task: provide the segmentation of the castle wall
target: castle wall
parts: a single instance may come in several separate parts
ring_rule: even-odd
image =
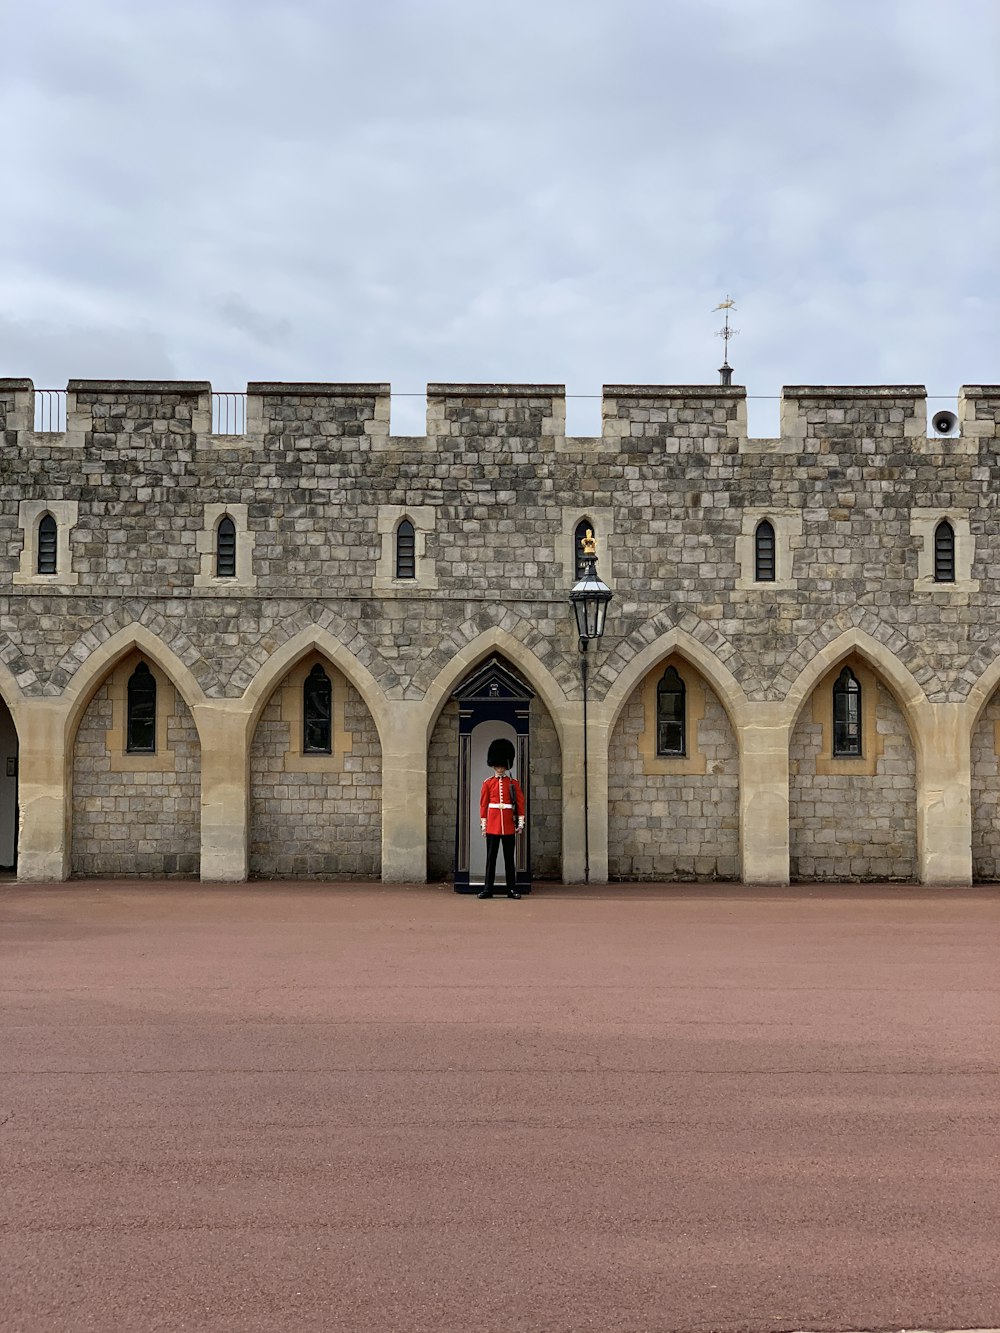
[[[993,499],[1000,485],[1000,387],[968,385],[959,399],[960,430],[954,439],[928,438],[925,391],[919,386],[785,388],[779,439],[747,438],[744,390],[711,386],[605,386],[600,437],[566,437],[564,390],[554,385],[431,385],[427,437],[390,436],[388,385],[248,385],[246,433],[235,437],[211,434],[211,387],[206,383],[70,381],[64,434],[35,433],[31,381],[0,380],[0,671],[47,739],[89,661],[114,637],[142,625],[191,676],[191,689],[213,705],[235,707],[283,644],[314,629],[331,637],[387,710],[419,703],[471,644],[499,634],[513,667],[543,672],[570,725],[571,741],[560,757],[562,782],[578,781],[580,680],[576,638],[565,598],[573,581],[572,527],[595,514],[601,565],[615,591],[604,640],[591,659],[590,700],[593,718],[640,655],[662,636],[685,634],[726,671],[747,710],[777,708],[828,645],[853,635],[892,660],[929,709],[960,707],[1000,654],[1000,522]],[[67,784],[56,752],[22,746],[28,824],[56,837]],[[925,578],[928,535],[940,515],[955,523],[962,576],[952,587]],[[755,585],[746,569],[755,521],[773,514],[783,574],[776,585]],[[38,575],[31,547],[37,517],[47,505],[58,518],[67,556],[56,575]],[[390,562],[393,525],[404,512],[414,516],[420,557],[415,581],[395,580]],[[239,576],[231,582],[214,577],[212,524],[226,511],[237,521]],[[944,821],[945,852],[926,854],[938,873],[962,878],[961,831]],[[450,836],[437,827],[433,745],[428,815],[432,866],[451,862]],[[422,860],[423,810],[399,843],[395,866]],[[537,864],[552,864],[548,815],[534,827]],[[621,748],[611,755],[609,780],[617,793],[629,788]],[[373,833],[353,864],[378,864]],[[31,843],[23,838],[36,866],[62,864]],[[924,778],[930,791],[943,751],[927,755]],[[918,795],[916,820],[934,822],[936,806]],[[724,874],[733,854],[728,842],[711,874]],[[765,808],[783,838],[781,804]],[[748,809],[755,798],[751,783],[737,794]]]

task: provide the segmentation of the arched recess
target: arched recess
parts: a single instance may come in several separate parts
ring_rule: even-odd
[[[926,700],[919,685],[893,654],[856,628],[826,646],[800,675],[785,701],[789,728],[789,847],[791,880],[912,880],[919,876],[917,792]],[[833,688],[846,666],[861,690],[861,755],[836,753]]]
[[[381,870],[382,810],[382,735],[376,711],[384,709],[385,699],[373,678],[340,643],[318,627],[299,633],[274,654],[244,695],[249,733],[249,869],[252,876],[263,878],[365,878],[378,876]],[[306,745],[304,703],[307,681],[317,666],[329,677],[331,700],[331,753],[311,753]]]
[[[82,876],[172,877],[197,875],[200,855],[201,747],[193,709],[205,698],[194,675],[158,637],[143,626],[130,626],[113,636],[91,654],[66,687],[66,749],[69,770],[70,846],[71,873]],[[156,741],[153,753],[132,754],[127,747],[127,683],[140,662],[147,666],[156,680]]]
[[[966,703],[965,713],[967,733],[959,743],[969,745],[972,858],[972,877],[975,882],[1000,882],[1000,823],[997,819],[997,810],[1000,803],[1000,656],[988,666],[970,691]]]
[[[0,662],[0,871],[12,871],[16,868],[18,825],[18,774],[19,746],[15,711],[17,703],[12,708],[7,700],[20,702],[20,691],[5,665]]]
[[[530,760],[529,777],[532,877],[539,880],[560,878],[562,869],[563,785],[562,762],[562,715],[568,703],[558,684],[536,657],[511,635],[496,626],[480,635],[440,673],[426,696],[429,720],[427,760],[427,836],[428,878],[435,881],[450,878],[454,864],[458,754],[458,704],[450,697],[455,688],[487,659],[494,655],[536,693],[529,707]],[[487,776],[485,772],[475,775],[478,781]]]
[[[739,742],[731,718],[714,686],[684,653],[674,650],[657,659],[620,702],[617,686],[607,708],[612,719],[608,757],[608,878],[626,880],[730,880],[739,875]],[[678,746],[677,713],[673,727],[658,735],[658,697],[660,681],[665,679],[676,697],[683,695],[683,746]]]

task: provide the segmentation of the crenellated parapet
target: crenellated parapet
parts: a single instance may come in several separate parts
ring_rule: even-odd
[[[109,446],[126,436],[183,436],[192,447],[233,449],[266,445],[270,449],[342,446],[362,451],[398,448],[390,429],[391,386],[386,383],[251,382],[241,393],[214,394],[210,382],[70,379],[62,403],[64,429],[35,431],[35,385],[27,378],[0,379],[0,429],[9,444],[77,448]],[[958,428],[943,438],[928,425],[927,392],[921,385],[837,386],[785,386],[781,393],[781,434],[771,442],[748,436],[745,388],[735,386],[607,384],[602,391],[601,434],[591,440],[600,449],[638,455],[694,453],[723,456],[741,453],[818,451],[857,448],[859,453],[880,453],[873,440],[886,447],[910,447],[918,453],[939,448],[970,452],[1000,431],[1000,385],[966,385],[958,394]],[[523,442],[532,453],[566,449],[566,393],[564,385],[431,383],[427,387],[426,436],[410,438],[413,445],[465,452],[490,451],[501,443]],[[236,422],[213,432],[213,398],[240,399]]]

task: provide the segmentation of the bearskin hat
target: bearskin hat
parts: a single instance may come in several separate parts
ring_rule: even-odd
[[[515,756],[515,748],[512,742],[508,739],[500,737],[493,740],[490,744],[487,756],[487,764],[491,767],[502,766],[509,769],[513,764]]]

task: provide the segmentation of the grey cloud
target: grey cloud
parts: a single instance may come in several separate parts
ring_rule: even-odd
[[[0,301],[27,338],[1,349],[23,374],[28,352],[72,376],[95,349],[127,366],[155,361],[232,388],[255,376],[387,378],[409,390],[432,378],[564,378],[585,392],[610,379],[711,379],[720,359],[712,307],[727,289],[740,299],[737,375],[761,393],[807,379],[958,381],[992,376],[998,341],[980,294],[996,290],[997,126],[988,51],[998,23],[992,3],[956,0],[947,9],[924,0],[618,0],[512,0],[501,8],[448,0],[179,2],[160,9],[102,0],[83,6],[53,1],[19,10],[19,77],[0,91],[0,118],[19,129],[7,148],[9,190],[0,219]],[[962,51],[963,78],[941,77],[944,48]]]

